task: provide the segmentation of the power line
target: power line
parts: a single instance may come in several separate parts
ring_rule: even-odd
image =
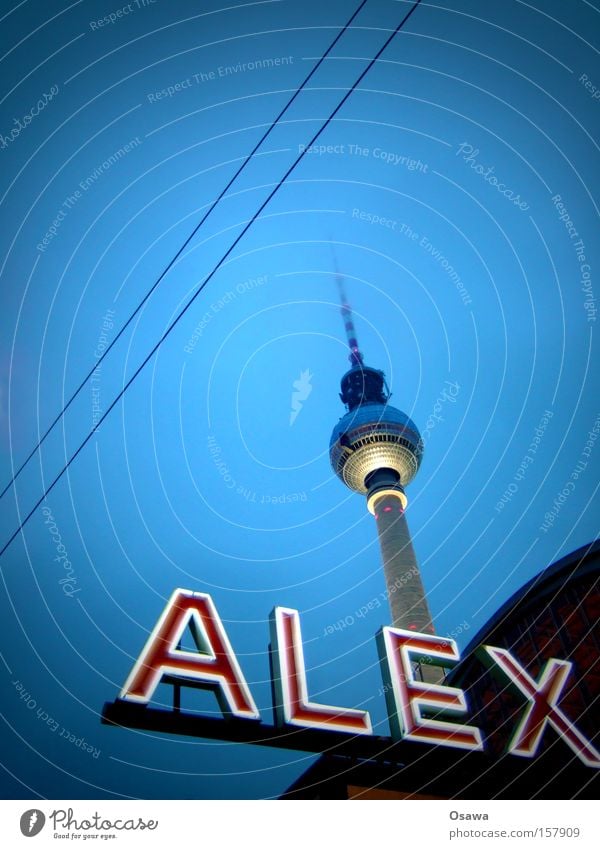
[[[0,551],[1,557],[79,454],[149,361],[210,280],[228,257],[304,156],[306,151],[313,145],[348,99],[353,92],[418,6],[422,0],[417,0],[412,7],[358,77],[320,128],[282,177],[227,250],[187,303],[178,314],[118,394],[93,428],[48,487]]]
[[[56,425],[62,418],[73,402],[131,323],[163,279],[176,262],[212,212],[267,138],[326,58],[366,3],[368,0],[363,0],[347,22],[277,116],[221,192],[176,253],[165,267],[156,280],[100,357],[89,371],[16,472],[0,494],[0,500],[12,486],[20,474],[45,441]]]

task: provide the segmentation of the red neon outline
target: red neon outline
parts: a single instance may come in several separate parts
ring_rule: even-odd
[[[514,755],[531,758],[536,755],[544,732],[548,723],[552,725],[559,735],[585,764],[594,768],[600,768],[600,754],[591,743],[568,718],[557,704],[567,683],[567,679],[572,669],[572,663],[554,658],[548,659],[536,682],[511,654],[508,650],[485,645],[483,647],[511,681],[527,699],[530,703],[508,745],[508,752]]]
[[[298,611],[290,608],[277,607],[274,612],[276,625],[275,658],[279,668],[280,695],[284,711],[285,723],[298,726],[341,731],[347,733],[371,735],[373,733],[369,712],[348,708],[319,704],[309,701],[306,678],[306,671]]]
[[[424,710],[438,709],[459,714],[467,713],[466,697],[462,689],[435,684],[428,684],[415,680],[413,671],[414,655],[427,656],[440,665],[454,665],[460,658],[455,640],[447,639],[443,645],[438,636],[385,627],[383,633],[386,660],[395,708],[395,716],[389,716],[393,734],[397,723],[401,738],[414,741],[444,745],[449,747],[480,751],[484,748],[480,728],[422,716]]]
[[[215,606],[210,595],[176,588],[149,637],[120,694],[121,699],[147,704],[164,675],[173,675],[181,679],[184,685],[186,680],[221,687],[231,714],[243,718],[260,719],[260,716]],[[205,651],[201,653],[178,649],[177,645],[188,624],[194,629],[196,638],[204,645]]]

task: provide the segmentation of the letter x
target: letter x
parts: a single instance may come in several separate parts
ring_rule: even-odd
[[[530,703],[511,740],[508,749],[509,753],[526,757],[534,757],[547,723],[551,724],[560,736],[586,765],[600,769],[600,755],[590,742],[566,716],[557,704],[561,696],[572,668],[572,663],[552,658],[548,660],[540,674],[537,682],[527,673],[507,650],[489,646],[483,647],[516,687],[526,696]]]

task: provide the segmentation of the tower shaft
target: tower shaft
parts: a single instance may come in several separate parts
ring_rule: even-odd
[[[422,633],[434,633],[434,628],[408,526],[400,499],[394,494],[381,495],[376,504],[376,520],[390,608],[394,627]]]
[[[387,492],[376,499],[374,508],[389,603],[393,627],[420,633],[434,633],[434,627],[404,511],[404,502],[399,493]],[[428,664],[422,663],[417,665],[416,675],[424,682],[430,684],[442,684],[444,680],[444,672],[442,668]]]

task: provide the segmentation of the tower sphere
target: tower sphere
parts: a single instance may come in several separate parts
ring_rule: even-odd
[[[399,482],[403,488],[411,481],[419,469],[423,452],[423,444],[417,427],[408,416],[396,408],[387,404],[363,402],[342,417],[333,430],[330,442],[330,459],[333,470],[343,483],[355,492],[367,494],[370,487],[366,479],[376,471],[391,470],[399,475]]]

